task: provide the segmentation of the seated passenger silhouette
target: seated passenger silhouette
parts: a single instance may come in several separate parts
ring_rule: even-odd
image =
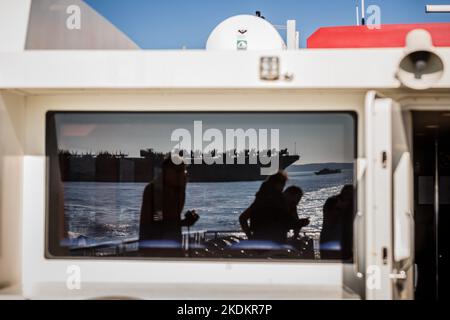
[[[261,186],[251,206],[242,213],[239,219],[242,228],[249,239],[258,240],[265,240],[280,243],[286,243],[288,231],[292,229],[299,229],[305,225],[306,221],[298,218],[296,207],[301,198],[298,193],[298,189],[290,189],[289,194],[289,200],[287,200],[283,190],[287,180],[287,176],[285,172],[281,171],[276,174],[269,177]],[[250,225],[247,223],[250,219]]]
[[[303,196],[303,191],[300,187],[294,186],[290,186],[283,192],[287,206],[288,212],[291,220],[290,222],[290,226],[294,231],[293,239],[297,239],[302,228],[310,224],[309,218],[301,219],[298,216],[297,207],[301,200]]]
[[[320,237],[321,259],[351,259],[353,235],[353,186],[349,185],[344,186],[339,195],[330,197],[325,203],[323,210],[323,225]]]
[[[281,171],[276,174],[268,177],[262,184],[259,190],[256,194],[255,199],[251,206],[243,212],[239,218],[240,223],[243,230],[249,239],[260,240],[265,240],[277,242],[285,242],[286,238],[286,227],[285,222],[288,215],[287,206],[283,194],[283,190],[287,180],[287,176],[285,172]],[[250,225],[247,223],[250,219]]]
[[[140,241],[147,240],[170,240],[175,241],[181,245],[182,237],[182,226],[192,226],[199,218],[195,210],[187,212],[184,219],[180,219],[185,203],[185,193],[187,181],[186,170],[184,163],[177,165],[173,163],[171,157],[168,157],[162,162],[161,173],[154,181],[147,185],[144,191],[141,209],[139,237]]]

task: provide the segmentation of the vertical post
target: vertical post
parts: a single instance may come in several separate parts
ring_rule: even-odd
[[[290,50],[296,50],[298,49],[297,36],[296,24],[296,20],[288,20],[287,23],[287,49]]]
[[[434,195],[435,196],[434,200],[435,222],[435,252],[436,274],[436,299],[439,300],[439,204],[440,200],[439,195],[440,190],[439,177],[439,143],[438,138],[439,140],[438,132],[436,132],[435,143],[435,187],[434,185],[435,190]]]
[[[359,6],[357,2],[356,7],[356,25],[359,26],[360,24],[359,10]]]
[[[366,24],[365,21],[365,0],[361,0],[362,4],[361,4],[362,20],[362,25],[364,26]]]

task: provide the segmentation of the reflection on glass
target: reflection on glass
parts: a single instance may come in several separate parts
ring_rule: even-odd
[[[345,113],[77,113],[52,112],[47,115],[47,154],[49,158],[49,251],[52,256],[108,256],[161,258],[168,257],[221,259],[225,258],[256,259],[350,259],[352,255],[352,222],[354,214],[353,162],[355,157],[355,121],[352,114]],[[183,138],[180,133],[190,134]]]

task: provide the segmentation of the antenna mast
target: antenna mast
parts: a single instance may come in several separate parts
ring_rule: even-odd
[[[361,0],[361,6],[362,18],[361,22],[362,20],[362,25],[364,26],[366,24],[365,19],[365,0]]]
[[[359,5],[357,1],[356,4],[356,25],[359,26],[360,24],[359,9]]]

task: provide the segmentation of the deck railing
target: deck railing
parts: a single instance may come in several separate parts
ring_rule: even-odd
[[[138,255],[140,247],[138,238],[132,238],[132,239],[85,244],[80,244],[69,247],[70,253],[76,256],[103,257],[118,257]],[[226,244],[231,242],[236,243],[247,240],[245,233],[240,230],[200,230],[192,231],[182,231],[182,239],[181,248],[187,257],[194,256],[193,252],[202,248],[208,243],[212,241],[222,241]],[[319,243],[320,234],[316,232],[305,232],[301,234],[301,240],[306,241],[312,241],[312,246],[314,253],[314,258],[319,260],[320,256]]]

